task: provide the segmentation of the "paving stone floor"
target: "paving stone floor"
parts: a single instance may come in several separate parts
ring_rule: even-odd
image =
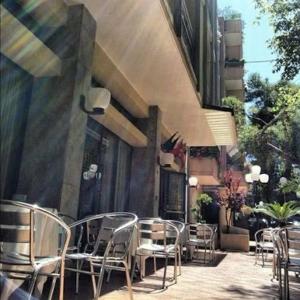
[[[141,300],[192,300],[201,299],[206,300],[249,299],[279,299],[278,294],[278,283],[276,280],[272,281],[272,274],[271,263],[264,267],[258,265],[254,265],[254,253],[229,253],[217,252],[218,259],[215,266],[204,265],[198,262],[189,263],[182,265],[182,275],[178,277],[177,285],[167,281],[168,286],[165,290],[161,290],[161,282],[163,271],[162,267],[154,274],[148,274],[143,281],[137,280],[133,283],[134,299]],[[100,300],[104,300],[129,299],[128,293],[126,289],[123,273],[112,275],[110,284],[105,284]],[[80,281],[80,291],[79,295],[74,295],[74,287],[72,278],[69,277],[66,282],[66,295],[65,299],[80,300],[87,300],[92,298],[90,279],[83,275]],[[300,299],[300,279],[293,276],[291,278],[291,299]],[[172,277],[173,267],[169,266],[167,276]],[[153,265],[150,258],[147,266]]]

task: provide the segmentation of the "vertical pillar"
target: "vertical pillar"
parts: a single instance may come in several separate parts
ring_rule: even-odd
[[[37,203],[43,206],[56,208],[65,213],[75,217],[77,213],[86,127],[87,115],[80,110],[79,103],[81,93],[86,96],[91,84],[91,73],[96,27],[96,23],[84,5],[74,5],[69,7],[67,22],[54,33],[45,43],[60,57],[62,64],[62,71],[60,76],[48,78],[35,78],[33,88],[25,139],[18,189],[18,193],[27,194],[29,202]]]
[[[136,213],[141,217],[154,217],[158,216],[159,208],[159,196],[160,174],[160,168],[158,163],[161,141],[161,113],[158,106],[151,106],[149,109],[149,118],[139,120],[138,125],[147,137],[148,139],[148,145],[144,148],[136,148],[133,150],[131,174],[129,210]]]

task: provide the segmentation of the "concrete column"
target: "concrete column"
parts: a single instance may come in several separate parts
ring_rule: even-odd
[[[96,26],[96,22],[83,5],[74,5],[69,7],[67,23],[56,31],[45,43],[62,59],[62,71],[61,76],[48,78],[35,78],[33,88],[26,133],[18,189],[18,193],[27,195],[29,202],[38,203],[43,206],[56,208],[62,212],[75,217],[77,214],[85,136],[87,115],[80,110],[79,103],[81,93],[86,96],[91,84],[91,72]]]
[[[144,148],[136,148],[133,150],[131,174],[130,193],[129,207],[131,211],[137,213],[139,217],[154,217],[158,216],[159,208],[159,196],[160,174],[160,168],[158,163],[161,141],[161,112],[157,106],[151,106],[149,109],[149,118],[145,119],[140,119],[138,123],[139,127],[148,138],[148,145]]]

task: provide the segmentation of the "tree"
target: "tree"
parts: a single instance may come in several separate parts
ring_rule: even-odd
[[[234,178],[232,171],[228,169],[225,173],[223,181],[224,189],[220,190],[218,194],[218,199],[217,199],[219,206],[225,207],[226,227],[226,232],[229,233],[233,218],[234,214],[241,211],[241,209],[245,203],[244,195],[239,192],[240,179]]]
[[[265,205],[256,207],[253,211],[258,213],[262,213],[278,221],[280,226],[286,226],[289,219],[290,218],[292,217],[300,214],[300,210],[299,205],[296,201],[290,201],[280,205],[278,202],[266,204]]]
[[[213,200],[212,197],[205,193],[199,193],[196,200],[196,204],[191,210],[193,215],[198,223],[205,222],[202,215],[202,204],[207,205],[211,203],[212,203]]]
[[[274,195],[274,191],[277,187],[279,177],[283,175],[288,178],[291,178],[292,169],[294,164],[300,164],[298,149],[299,145],[295,140],[295,131],[299,125],[299,120],[298,116],[300,109],[300,91],[299,86],[293,85],[283,81],[273,84],[268,81],[263,79],[257,74],[252,74],[247,82],[247,87],[246,100],[248,103],[246,112],[241,101],[233,97],[223,99],[224,104],[234,108],[237,125],[239,150],[246,155],[244,156],[253,163],[261,165],[262,169],[270,175],[270,183],[263,188],[264,200],[270,201],[270,195]]]
[[[269,17],[269,21],[274,30],[274,36],[269,42],[269,46],[277,56],[274,68],[274,72],[278,72],[282,70],[282,79],[291,80],[299,73],[300,67],[300,45],[299,47],[300,39],[300,0],[254,0],[256,7],[260,11],[261,15],[266,13]]]

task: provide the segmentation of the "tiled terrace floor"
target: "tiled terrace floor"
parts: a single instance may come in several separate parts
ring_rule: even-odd
[[[182,268],[182,275],[178,277],[178,283],[174,284],[167,282],[168,287],[165,291],[160,290],[161,284],[161,277],[163,273],[163,269],[158,270],[155,274],[149,275],[142,281],[137,281],[133,283],[134,299],[141,300],[191,300],[202,299],[206,300],[249,299],[278,299],[278,284],[276,280],[272,281],[272,270],[270,264],[263,268],[258,265],[254,265],[254,257],[253,253],[220,253],[219,251],[218,256],[219,263],[215,266],[207,266],[196,263],[192,263],[184,264]],[[109,284],[105,284],[103,292],[101,295],[101,300],[106,300],[129,299],[128,293],[124,286],[123,276],[112,276]],[[92,298],[90,281],[86,276],[82,276],[80,283],[80,292],[78,296],[74,294],[73,280],[69,277],[66,283],[66,295],[65,299],[80,300],[87,300]],[[295,279],[293,275],[291,286],[291,299],[300,299],[300,279]],[[168,276],[172,276],[173,267],[168,267]],[[149,260],[149,265],[152,265]]]

